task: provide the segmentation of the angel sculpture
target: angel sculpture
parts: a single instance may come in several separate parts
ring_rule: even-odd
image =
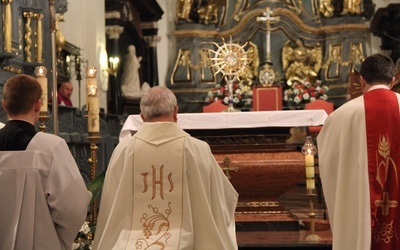
[[[295,42],[298,47],[294,48],[290,47],[290,40],[285,43],[282,50],[282,58],[283,68],[288,85],[290,86],[294,80],[301,81],[307,78],[311,80],[315,80],[321,67],[322,63],[322,48],[318,42],[315,47],[305,47],[300,39],[297,39]]]

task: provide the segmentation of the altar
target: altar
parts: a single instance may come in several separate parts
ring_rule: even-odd
[[[178,124],[187,132],[193,136],[207,142],[210,146],[217,161],[239,194],[239,200],[236,211],[236,231],[263,231],[298,230],[298,220],[285,208],[278,201],[279,197],[293,187],[305,180],[305,162],[301,150],[306,134],[306,127],[323,125],[327,115],[324,110],[285,110],[283,111],[233,112],[209,113],[186,113],[178,114]],[[140,115],[130,115],[125,122],[119,136],[121,140],[135,133],[142,123]]]

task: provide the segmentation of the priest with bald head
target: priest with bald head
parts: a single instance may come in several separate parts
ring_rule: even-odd
[[[172,91],[164,87],[157,86],[148,90],[142,97],[140,103],[141,116],[143,123],[133,136],[122,139],[115,149],[108,166],[101,198],[99,213],[94,242],[94,249],[100,250],[121,249],[162,249],[176,250],[180,249],[219,250],[230,250],[237,249],[234,214],[236,207],[238,195],[216,161],[207,143],[192,137],[177,125],[177,115],[178,111],[177,100]]]

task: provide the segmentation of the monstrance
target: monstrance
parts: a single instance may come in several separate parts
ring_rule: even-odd
[[[221,47],[217,43],[213,43],[218,47],[217,51],[210,50],[214,53],[214,57],[212,59],[215,63],[211,66],[216,69],[215,75],[221,72],[228,87],[229,98],[228,103],[228,109],[225,111],[229,112],[240,111],[235,109],[233,105],[233,84],[236,80],[240,81],[239,75],[244,69],[247,63],[247,52],[243,49],[247,44],[246,42],[242,47],[238,44],[232,42],[232,38],[231,36],[229,43],[225,43],[225,41],[222,37],[223,43]]]

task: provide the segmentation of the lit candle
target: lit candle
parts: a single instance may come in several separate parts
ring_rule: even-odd
[[[44,66],[37,66],[34,71],[36,76],[36,78],[42,88],[42,94],[41,101],[40,112],[47,112],[48,110],[48,99],[47,95],[48,87],[48,81],[46,76],[47,70]]]
[[[306,139],[305,143],[302,149],[302,153],[305,155],[306,181],[306,186],[307,190],[311,190],[315,189],[315,180],[314,159],[314,155],[316,152],[316,148],[312,142],[312,141],[311,137],[307,136]]]
[[[99,101],[97,95],[97,89],[96,74],[97,70],[93,67],[89,67],[87,70],[86,87],[87,85],[87,101],[88,123],[88,132],[90,133],[94,133],[99,132]]]

